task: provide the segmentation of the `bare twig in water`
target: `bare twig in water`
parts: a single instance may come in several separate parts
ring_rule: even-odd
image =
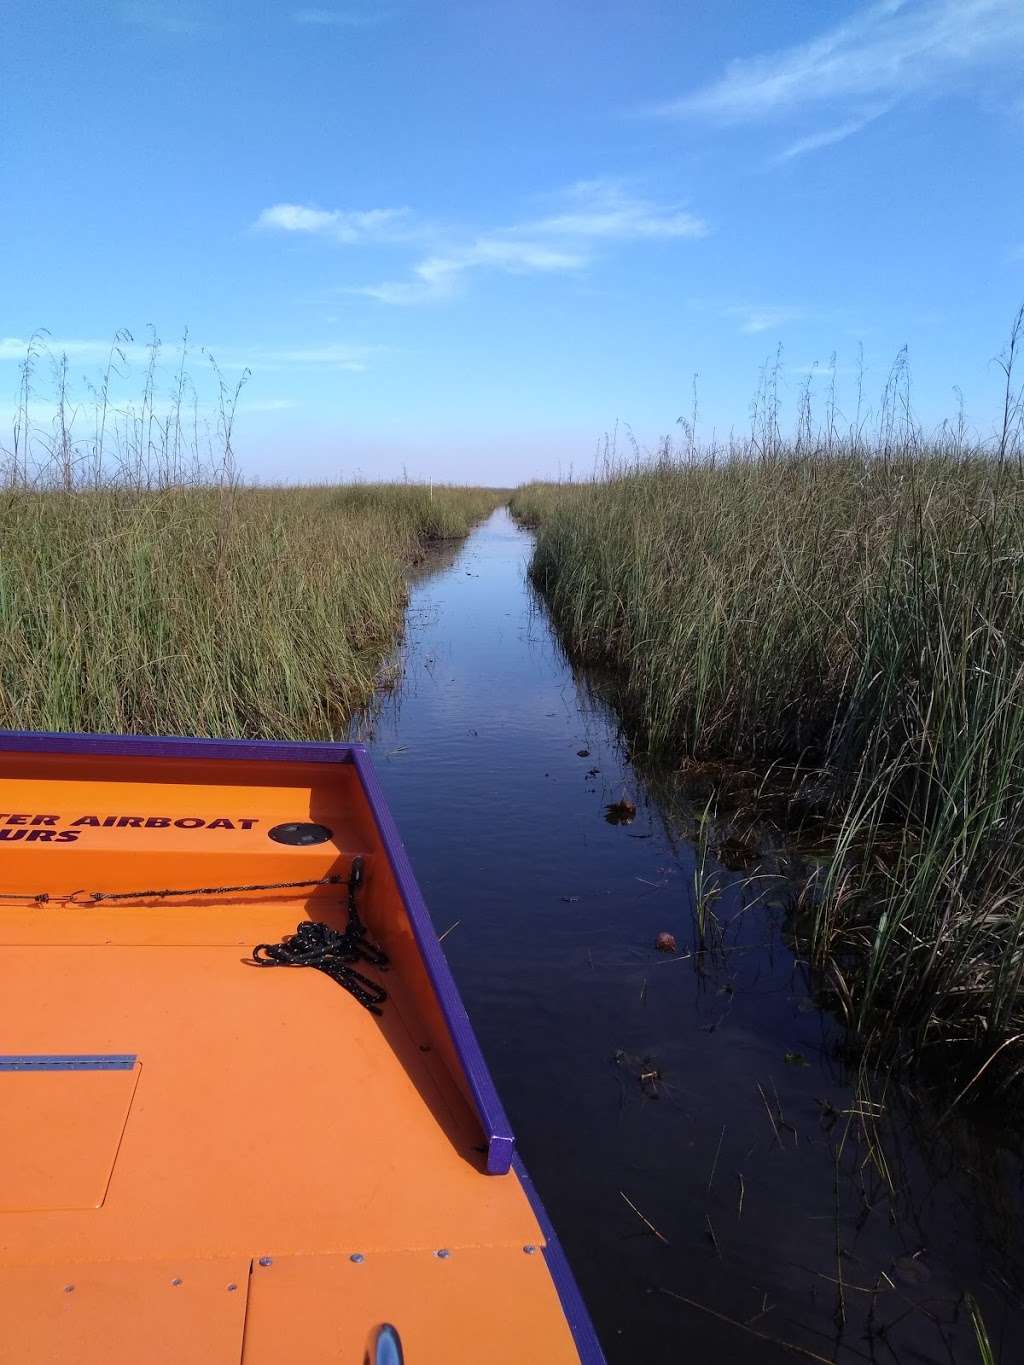
[[[782,1141],[776,1121],[764,1091],[760,1083],[756,1083],[756,1087],[761,1097],[772,1127],[776,1141],[780,1149],[783,1147]]]
[[[745,1193],[745,1183],[743,1173],[738,1170],[737,1175],[739,1189],[737,1211],[737,1221],[741,1220]]]
[[[768,1301],[768,1294],[766,1290],[763,1294],[761,1308],[758,1312],[748,1319],[746,1324],[748,1327],[774,1309],[774,1305],[770,1305]]]
[[[706,1212],[705,1217],[706,1227],[717,1257],[720,1261],[722,1257],[719,1243],[709,1215]]]
[[[1024,1034],[1018,1034],[1005,1040],[991,1055],[963,1089],[959,1093],[943,1114],[936,1126],[941,1126],[968,1092],[999,1053],[1008,1046],[1024,1038]]]
[[[626,1203],[652,1233],[665,1245],[670,1245],[669,1241],[637,1207],[628,1197],[624,1192],[620,1190],[620,1195]]]
[[[743,1323],[694,1300],[659,1286],[659,1291],[667,1296],[705,1313],[752,1336],[775,1345],[823,1365],[836,1365],[834,1358],[821,1356],[811,1350],[766,1333],[761,1332]]]
[[[794,1145],[798,1147],[799,1139],[797,1130],[792,1124],[785,1120],[780,1099],[777,1088],[773,1078],[771,1083],[775,1100],[779,1126],[791,1132],[794,1137]]]
[[[707,1193],[710,1194],[713,1182],[726,1129],[726,1125],[723,1123],[706,1189]]]
[[[872,1295],[876,1295],[880,1292],[889,1292],[884,1289],[880,1290],[877,1284],[873,1286],[863,1286],[847,1282],[843,1282],[843,1286],[845,1290],[857,1292]],[[822,1279],[831,1284],[836,1285],[840,1283],[836,1278],[819,1271],[810,1272],[816,1277]],[[890,1286],[893,1287],[890,1280]]]
[[[840,1169],[843,1151],[849,1131],[849,1119],[842,1138],[834,1154],[833,1187],[834,1244],[837,1284],[837,1292],[835,1314],[836,1326],[841,1330],[845,1326],[847,1318],[842,1261],[842,1251],[840,1229]]]

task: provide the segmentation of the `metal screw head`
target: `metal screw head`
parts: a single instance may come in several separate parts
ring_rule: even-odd
[[[270,1267],[273,1263],[272,1258],[269,1256],[262,1256],[257,1260],[260,1267]]]
[[[363,1263],[365,1258],[363,1254],[358,1252],[350,1254],[350,1261],[357,1264]]]
[[[68,1284],[64,1286],[64,1290],[65,1294],[73,1292],[75,1288],[74,1284]]]
[[[181,1285],[183,1281],[182,1281],[181,1277],[174,1277],[171,1282],[173,1286],[177,1287]]]
[[[435,1254],[439,1259],[447,1259],[451,1254],[449,1250],[445,1248],[441,1248],[436,1251]]]
[[[227,1292],[232,1292],[236,1291],[238,1287],[236,1283],[230,1283],[227,1287]]]
[[[536,1250],[535,1246],[531,1244],[526,1244],[523,1248],[524,1253],[530,1255],[534,1254]]]

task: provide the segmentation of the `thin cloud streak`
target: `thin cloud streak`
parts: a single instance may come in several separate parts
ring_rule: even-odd
[[[65,355],[71,360],[100,362],[112,357],[123,356],[126,361],[144,361],[148,355],[148,347],[134,343],[120,343],[114,339],[53,338],[41,333],[34,337],[0,337],[0,361],[25,361],[31,347],[34,353],[43,358],[55,357]]]
[[[349,245],[377,242],[406,242],[421,237],[424,229],[413,224],[411,210],[405,207],[362,210],[324,210],[313,206],[289,203],[279,203],[261,211],[253,225],[255,231],[272,231],[325,237],[342,244]]]
[[[723,309],[725,316],[737,319],[740,325],[739,329],[743,334],[752,335],[775,330],[789,323],[804,320],[807,315],[806,310],[800,307],[791,305],[757,306],[753,305],[740,305]]]
[[[820,130],[801,137],[769,159],[769,166],[781,165],[804,155],[839,143],[857,134],[892,108],[890,103],[838,125]]]
[[[190,348],[185,361],[197,367],[214,360],[221,370],[265,370],[291,368],[322,367],[358,373],[366,370],[371,359],[387,348],[379,346],[336,343],[315,347],[271,348],[247,348],[210,346]],[[118,366],[122,358],[128,364],[148,365],[153,349],[145,344],[96,338],[52,338],[41,335],[36,338],[0,337],[0,362],[23,362],[32,346],[38,358],[44,361],[66,356],[70,362],[105,365],[110,358]],[[180,345],[158,347],[158,359],[162,369],[174,369],[180,362],[181,352]]]
[[[700,237],[708,235],[708,225],[700,218],[678,207],[666,207],[649,200],[631,195],[620,181],[600,179],[576,182],[561,197],[567,201],[564,211],[526,225],[526,230],[538,233],[624,241],[651,238]]]
[[[1024,4],[1019,0],[875,0],[846,21],[810,40],[778,51],[729,61],[720,79],[649,111],[665,119],[684,120],[701,119],[725,128],[794,115],[814,106],[846,106],[850,116],[833,127],[812,131],[778,153],[777,163],[841,142],[911,96],[959,88],[986,73],[1016,70],[1024,59]]]
[[[322,8],[309,8],[292,12],[292,23],[303,26],[320,27],[359,28],[371,26],[380,23],[391,16],[391,11],[379,11],[375,13],[362,13],[350,10],[330,10]]]
[[[121,4],[119,12],[121,20],[126,23],[153,31],[182,36],[193,36],[209,30],[210,22],[192,8],[173,3],[163,3],[159,0],[132,0]]]
[[[510,274],[553,273],[580,270],[590,259],[582,253],[553,248],[542,243],[512,240],[498,236],[482,236],[466,248],[449,254],[428,257],[413,268],[414,279],[410,281],[387,281],[378,285],[356,287],[348,291],[396,306],[416,305],[450,298],[457,292],[467,271],[489,269]]]

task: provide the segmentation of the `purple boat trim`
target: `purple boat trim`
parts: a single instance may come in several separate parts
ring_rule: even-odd
[[[512,1169],[518,1176],[544,1234],[545,1240],[543,1254],[580,1358],[581,1365],[606,1365],[606,1360],[581,1293],[563,1249],[538,1192],[519,1153],[513,1157]]]
[[[317,743],[188,737],[126,736],[99,734],[0,730],[0,751],[55,752],[96,755],[164,757],[324,763],[353,763],[352,744],[321,742]]]
[[[402,840],[388,806],[368,752],[362,745],[352,745],[353,760],[384,843],[392,869],[430,979],[436,992],[458,1055],[463,1067],[488,1144],[486,1169],[491,1174],[506,1174],[511,1167],[514,1148],[514,1135],[502,1106],[417,883]]]

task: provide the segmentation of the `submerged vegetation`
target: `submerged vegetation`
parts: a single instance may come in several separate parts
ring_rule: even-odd
[[[654,461],[610,469],[591,484],[527,486],[516,493],[512,510],[539,528],[532,572],[573,655],[617,670],[623,711],[636,743],[662,759],[735,763],[787,776],[790,828],[803,822],[828,835],[830,856],[807,886],[793,923],[798,942],[861,1042],[902,1053],[930,1053],[968,1086],[1024,1073],[1024,465],[1021,394],[1014,386],[1013,359],[1022,324],[1019,317],[1006,358],[1007,399],[1001,432],[989,446],[967,440],[962,424],[927,441],[913,422],[897,369],[870,439],[859,427],[839,437],[833,419],[817,432],[804,411],[796,439],[782,440],[775,403],[760,404],[749,441],[721,450],[665,447]]]
[[[3,727],[169,734],[327,738],[343,732],[352,710],[370,697],[401,630],[406,595],[405,572],[431,541],[461,536],[502,499],[499,492],[454,487],[370,484],[283,488],[245,487],[235,476],[231,436],[240,386],[230,389],[216,371],[213,402],[204,412],[191,389],[180,354],[169,391],[161,401],[157,391],[157,343],[146,350],[141,396],[121,402],[113,396],[113,382],[128,366],[129,337],[116,340],[106,374],[84,405],[71,399],[66,361],[57,361],[43,396],[35,391],[35,376],[46,356],[29,353],[11,443],[0,447],[0,721]]]

